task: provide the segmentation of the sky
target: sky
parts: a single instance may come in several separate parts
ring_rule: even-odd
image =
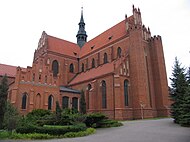
[[[44,30],[49,35],[53,36],[76,43],[76,36],[78,29],[78,25],[81,14],[81,7],[83,7],[84,20],[86,24],[86,30],[88,37],[88,41],[123,20],[124,20],[126,13],[128,17],[132,15],[132,5],[133,5],[141,10],[142,21],[145,26],[150,28],[152,36],[157,35],[162,36],[162,40],[164,52],[167,74],[168,78],[171,77],[173,63],[176,55],[184,67],[190,67],[190,0],[0,0],[0,63],[9,65],[25,67],[32,66],[33,56],[35,49],[37,49],[38,42]]]

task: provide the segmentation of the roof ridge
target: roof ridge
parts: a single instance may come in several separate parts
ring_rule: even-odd
[[[2,65],[12,67],[16,67],[17,68],[19,66],[5,64],[0,63],[0,65]]]
[[[65,41],[76,45],[78,44],[73,42],[60,38],[50,35],[46,35],[49,37],[54,38],[58,40]]]
[[[98,35],[93,38],[87,42],[87,43],[102,35],[111,29],[117,26],[123,22],[124,20],[125,22],[125,19],[112,26]]]

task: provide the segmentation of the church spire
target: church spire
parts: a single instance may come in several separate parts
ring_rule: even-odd
[[[83,12],[83,7],[81,7],[81,16],[80,23],[84,23]]]
[[[79,25],[79,29],[77,35],[76,34],[77,39],[77,43],[82,49],[82,47],[85,43],[87,40],[87,35],[85,29],[85,25],[83,15],[83,6],[81,9],[81,17],[80,21],[78,25]]]

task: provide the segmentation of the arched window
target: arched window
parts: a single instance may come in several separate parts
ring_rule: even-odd
[[[84,72],[84,63],[82,63],[81,71]]]
[[[26,109],[27,101],[27,93],[24,93],[22,97],[22,104],[21,108],[24,109]]]
[[[126,79],[124,82],[124,100],[125,106],[128,106],[128,81]]]
[[[78,110],[78,98],[74,97],[72,99],[72,108]]]
[[[74,73],[74,66],[72,62],[70,65],[69,71],[72,73]]]
[[[106,95],[106,83],[103,79],[102,84],[102,108],[107,108],[107,104]]]
[[[69,107],[69,97],[65,96],[63,97],[62,98],[62,108],[64,109]]]
[[[107,53],[104,53],[104,64],[109,62],[108,61]]]
[[[88,84],[88,87],[87,88],[89,92],[92,87],[91,84]]]
[[[117,57],[119,57],[120,59],[122,51],[120,47],[118,47],[117,50]]]
[[[95,66],[95,59],[93,57],[92,62],[92,68],[96,67]]]
[[[36,109],[40,109],[41,97],[42,96],[38,93],[36,96]]]
[[[41,81],[41,74],[39,74],[39,81]]]
[[[59,72],[59,67],[57,59],[56,61],[55,59],[52,63],[52,65],[53,77],[57,77],[57,75]]]
[[[53,102],[53,96],[51,94],[48,98],[48,110],[52,110]]]

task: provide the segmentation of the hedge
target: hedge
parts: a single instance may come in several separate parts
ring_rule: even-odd
[[[16,129],[16,132],[19,133],[23,134],[32,133],[50,134],[51,135],[63,135],[68,132],[72,132],[85,131],[87,128],[85,124],[81,123],[80,124],[68,126],[60,127],[55,127],[57,126],[53,127],[54,126],[50,127],[46,127],[48,126],[42,127],[32,125],[24,126],[23,128],[23,126]]]
[[[92,128],[88,128],[87,130],[86,128],[86,131],[73,132],[69,132],[65,134],[64,133],[64,138],[70,138],[77,137],[81,137],[86,136],[92,134],[96,132],[96,129]]]
[[[115,127],[123,126],[123,124],[122,123],[115,120],[111,120],[108,119],[104,120],[100,120],[102,121],[98,122],[97,127],[102,128]]]

